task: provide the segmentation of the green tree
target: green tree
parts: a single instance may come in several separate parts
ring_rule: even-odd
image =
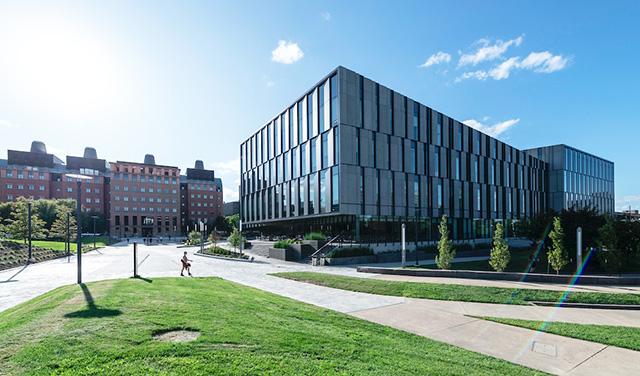
[[[579,208],[573,207],[568,210],[563,210],[560,214],[563,230],[566,235],[563,242],[565,249],[575,253],[577,246],[577,228],[582,227],[582,243],[583,249],[598,246],[599,230],[605,223],[605,218],[592,206],[587,206]]]
[[[212,231],[208,238],[208,241],[212,243],[215,248],[217,245],[217,241],[219,240],[219,236],[217,232],[216,231]]]
[[[599,262],[606,272],[610,274],[621,271],[623,255],[618,245],[618,238],[613,220],[607,215],[604,225],[599,229],[599,242],[598,240],[599,249],[597,252]]]
[[[548,252],[548,259],[550,263],[552,268],[559,274],[559,272],[564,266],[568,264],[568,256],[564,244],[564,232],[562,226],[561,219],[555,216],[553,224],[553,229],[549,235],[552,242],[551,248]]]
[[[58,206],[58,210],[56,218],[52,225],[49,232],[49,236],[58,238],[62,239],[66,239],[67,235],[67,213],[70,213],[69,220],[69,231],[70,241],[75,241],[77,233],[76,219],[72,211],[66,206],[62,205]]]
[[[536,213],[518,222],[516,226],[516,232],[518,236],[523,237],[537,244],[547,239],[546,238],[546,231],[553,221],[555,214],[556,213],[552,210],[542,213]]]
[[[228,224],[228,229],[225,231],[229,231],[233,229],[234,228],[239,228],[239,214],[233,214],[235,215],[227,216],[225,218]]]
[[[435,258],[437,266],[441,269],[450,269],[451,262],[455,257],[456,252],[449,238],[449,231],[447,223],[447,216],[443,214],[439,227],[440,239],[437,246],[439,254]]]
[[[201,235],[199,231],[196,231],[194,230],[189,233],[187,243],[189,245],[193,245],[200,244]]]
[[[7,219],[7,224],[3,228],[3,232],[5,232],[13,238],[22,240],[26,243],[29,232],[28,209],[28,203],[33,201],[20,196],[17,202],[15,202],[14,208],[11,214],[11,218]],[[31,225],[31,232],[32,238],[46,238],[47,232],[44,226],[44,222],[33,212],[33,208],[32,206]]]
[[[510,260],[510,256],[509,247],[506,243],[506,241],[503,237],[503,227],[502,223],[498,222],[495,229],[494,234],[493,248],[491,250],[489,263],[494,269],[499,272],[503,272],[506,268]]]
[[[236,227],[234,227],[228,239],[229,244],[235,248],[236,249],[240,247],[242,240],[241,235],[239,231]]]

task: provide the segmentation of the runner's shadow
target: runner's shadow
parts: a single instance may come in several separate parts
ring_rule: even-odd
[[[89,290],[83,282],[80,285],[83,291],[84,296],[87,303],[87,308],[83,310],[72,312],[63,316],[69,318],[97,318],[118,316],[122,314],[122,311],[119,310],[99,308],[95,303],[91,294]]]

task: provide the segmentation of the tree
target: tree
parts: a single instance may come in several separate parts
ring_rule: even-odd
[[[549,235],[552,242],[551,248],[548,252],[548,259],[553,269],[559,274],[559,272],[564,266],[568,264],[568,256],[566,250],[564,246],[564,232],[562,226],[561,220],[559,217],[555,217],[553,223],[553,229]]]
[[[587,248],[598,246],[599,228],[603,226],[605,222],[604,216],[600,215],[594,207],[590,206],[578,208],[573,207],[568,210],[563,210],[560,214],[563,229],[566,236],[564,239],[564,248],[574,253],[577,247],[577,228],[582,227],[582,242],[583,250]]]
[[[29,234],[28,203],[32,201],[23,197],[19,197],[17,202],[15,203],[13,211],[11,213],[11,218],[7,219],[8,224],[3,227],[3,232],[5,232],[15,239],[21,239],[26,243]],[[31,221],[31,232],[32,238],[42,238],[46,237],[47,232],[44,227],[44,223],[32,210]]]
[[[218,231],[214,231],[209,235],[208,239],[213,245],[215,248],[217,245],[217,241],[219,240],[219,236],[217,232]]]
[[[241,235],[240,233],[236,227],[234,227],[228,239],[229,244],[235,248],[236,249],[240,246],[243,239],[242,240]]]
[[[599,249],[597,253],[599,262],[606,272],[610,274],[621,271],[623,254],[618,246],[618,238],[615,229],[614,222],[608,215],[605,220],[605,224],[599,229],[599,242],[598,240]]]
[[[552,224],[555,213],[552,209],[544,213],[536,213],[517,223],[517,228],[516,232],[518,236],[523,237],[537,244],[545,241],[547,237],[548,227]]]
[[[443,214],[439,227],[440,239],[437,246],[439,254],[435,258],[437,266],[441,269],[450,269],[451,262],[455,257],[455,251],[449,238],[449,230],[447,224],[447,216]]]
[[[77,232],[76,219],[72,211],[66,206],[59,206],[56,218],[51,227],[49,234],[50,236],[63,239],[66,239],[67,235],[67,213],[69,213],[69,241],[75,241],[76,236]]]
[[[506,268],[510,260],[510,254],[508,244],[507,246],[506,241],[503,237],[503,227],[502,223],[498,222],[495,229],[494,234],[494,238],[493,247],[491,250],[489,263],[494,269],[499,272],[503,272]]]
[[[228,228],[227,231],[229,231],[234,228],[239,228],[239,214],[235,214],[230,216],[225,217],[226,220],[228,224]]]

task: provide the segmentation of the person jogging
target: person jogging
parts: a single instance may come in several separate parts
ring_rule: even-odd
[[[185,251],[183,256],[181,260],[182,263],[181,276],[184,276],[183,272],[184,272],[185,268],[187,271],[189,276],[192,276],[191,272],[190,274],[190,270],[191,264],[188,262],[192,261],[187,258],[187,252]]]

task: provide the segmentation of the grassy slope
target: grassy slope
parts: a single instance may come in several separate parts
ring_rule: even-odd
[[[55,250],[64,251],[65,249],[65,242],[63,241],[32,240],[32,246],[37,246],[43,248]],[[107,236],[97,236],[96,239],[96,246],[106,246]],[[83,245],[88,245],[93,246],[93,237],[88,237],[84,236],[82,241]],[[73,242],[71,244],[71,250],[76,252],[77,248],[77,243]],[[7,239],[1,239],[7,241],[13,241],[22,244],[26,244],[22,241],[19,241]]]
[[[215,374],[439,374],[475,375],[498,374],[541,374],[535,371],[500,360],[334,312],[215,278],[162,278],[151,280],[134,279],[106,281],[86,284],[85,293],[78,284],[62,287],[0,314],[0,374],[152,374],[206,375]],[[163,343],[152,340],[152,332],[175,328],[199,330],[202,334],[196,341],[185,343]],[[87,294],[92,295],[93,303],[86,303]]]
[[[525,289],[515,290],[506,288],[411,282],[389,281],[364,278],[339,276],[325,273],[303,272],[276,273],[275,276],[346,290],[383,295],[433,299],[505,304],[506,303],[523,305],[530,301],[558,302],[564,293],[559,291]],[[619,304],[640,304],[640,295],[627,293],[623,294],[612,294],[592,292],[574,292],[565,300],[569,302]]]
[[[540,330],[542,327],[544,332],[574,338],[640,351],[640,328],[633,327],[598,325],[588,325],[558,322],[550,322],[547,327],[543,327],[545,323],[541,321],[536,321],[505,318],[477,317],[478,318],[514,326],[535,330]]]

